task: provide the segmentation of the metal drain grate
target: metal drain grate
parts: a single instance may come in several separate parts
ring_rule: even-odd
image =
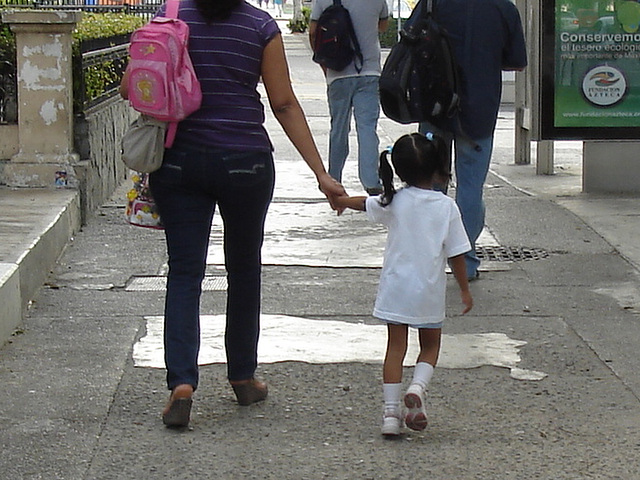
[[[125,291],[134,291],[138,292],[147,291],[162,291],[166,290],[166,276],[149,276],[147,277],[133,277],[129,282],[125,288]],[[227,281],[226,277],[220,276],[206,276],[202,283],[202,291],[223,291],[227,289]]]
[[[488,246],[487,246],[477,246],[476,249],[477,254],[480,259],[485,261],[504,262],[513,262],[520,261],[537,260],[548,257],[549,253],[542,249],[534,249],[523,247]]]

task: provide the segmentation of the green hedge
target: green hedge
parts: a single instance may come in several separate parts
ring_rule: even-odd
[[[309,7],[303,7],[302,10],[303,19],[296,21],[290,20],[288,24],[288,29],[289,27],[291,33],[305,33],[308,28],[310,18],[311,10]]]
[[[388,26],[387,30],[380,34],[380,43],[382,48],[390,48],[397,43],[397,19],[389,16]]]
[[[15,60],[16,50],[15,39],[13,34],[10,30],[8,26],[0,22],[0,61],[4,60],[13,63]]]
[[[85,40],[115,36],[130,33],[147,22],[144,18],[137,16],[118,13],[96,13],[84,12],[82,18],[73,34],[75,44]]]

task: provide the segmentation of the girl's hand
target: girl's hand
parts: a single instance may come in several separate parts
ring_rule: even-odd
[[[471,294],[469,290],[466,290],[461,292],[461,296],[462,302],[463,303],[465,307],[462,312],[463,315],[467,313],[472,309],[473,305],[473,300]]]
[[[449,263],[460,289],[462,302],[464,304],[464,308],[462,312],[463,315],[469,312],[473,306],[473,300],[469,288],[469,283],[467,277],[465,258],[464,253],[453,257],[449,258]]]
[[[344,211],[346,209],[350,207],[349,202],[351,198],[352,197],[350,197],[346,195],[342,195],[344,196],[339,196],[334,198],[333,200],[334,202],[334,206],[337,211],[337,215],[340,216]]]
[[[339,216],[345,208],[352,209],[358,211],[365,211],[366,205],[365,206],[367,197],[363,196],[358,196],[352,197],[345,195],[334,198],[335,206],[341,209],[337,212]]]

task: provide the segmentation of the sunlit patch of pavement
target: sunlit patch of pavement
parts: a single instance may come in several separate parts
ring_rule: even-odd
[[[294,361],[318,364],[351,362],[380,363],[384,354],[386,342],[386,327],[381,324],[377,325],[325,320],[318,320],[280,315],[262,315],[259,351],[260,363]],[[443,335],[441,352],[438,367],[453,369],[468,369],[486,366],[508,368],[512,378],[520,380],[540,380],[546,377],[546,373],[518,368],[520,359],[519,349],[528,342],[511,338],[502,333]],[[163,331],[163,316],[147,316],[146,333],[134,346],[133,355],[135,367],[164,368],[162,329]],[[224,346],[225,315],[202,315],[201,320],[201,347],[198,364],[203,365],[226,362]],[[419,352],[415,334],[411,335],[409,348],[406,358],[406,365],[410,366]]]
[[[614,299],[619,304],[621,308],[635,314],[640,314],[640,289],[635,281],[602,286],[592,290],[596,293],[606,295]]]

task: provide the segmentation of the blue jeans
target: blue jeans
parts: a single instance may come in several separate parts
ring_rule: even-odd
[[[379,78],[375,76],[361,76],[337,79],[329,85],[327,91],[331,122],[329,153],[329,174],[338,181],[342,182],[342,173],[349,151],[349,135],[351,123],[352,112],[355,117],[358,145],[358,160],[360,181],[365,189],[377,188],[381,186],[378,174],[379,141],[377,133],[377,125],[380,113],[379,98]]]
[[[224,252],[228,283],[225,340],[228,379],[234,381],[252,378],[257,366],[257,348],[259,332],[261,277],[261,251],[266,213],[272,197],[275,179],[273,159],[271,152],[251,152],[227,151],[188,145],[176,145],[166,151],[162,167],[150,175],[150,185],[164,225],[169,261],[169,268],[165,306],[164,333],[165,359],[169,390],[180,384],[189,384],[197,388],[199,378],[197,361],[200,343],[200,328],[199,323],[201,286],[205,273],[210,231],[215,208],[219,207],[224,226]]]
[[[456,139],[454,143],[455,153],[456,201],[461,212],[463,223],[472,246],[472,250],[465,255],[468,278],[474,278],[481,262],[480,262],[475,249],[477,240],[485,226],[485,205],[483,197],[483,187],[488,173],[493,145],[493,136],[473,141],[480,147],[480,151],[476,150],[474,145],[469,140]]]
[[[485,221],[485,204],[483,198],[483,189],[488,173],[492,153],[493,141],[493,136],[481,139],[472,140],[458,137],[453,140],[455,161],[454,165],[456,180],[456,202],[461,212],[462,220],[472,248],[465,256],[468,278],[474,278],[481,262],[475,250],[476,242],[484,227]],[[421,123],[418,130],[422,133],[429,131],[438,133],[437,129],[426,123]]]

